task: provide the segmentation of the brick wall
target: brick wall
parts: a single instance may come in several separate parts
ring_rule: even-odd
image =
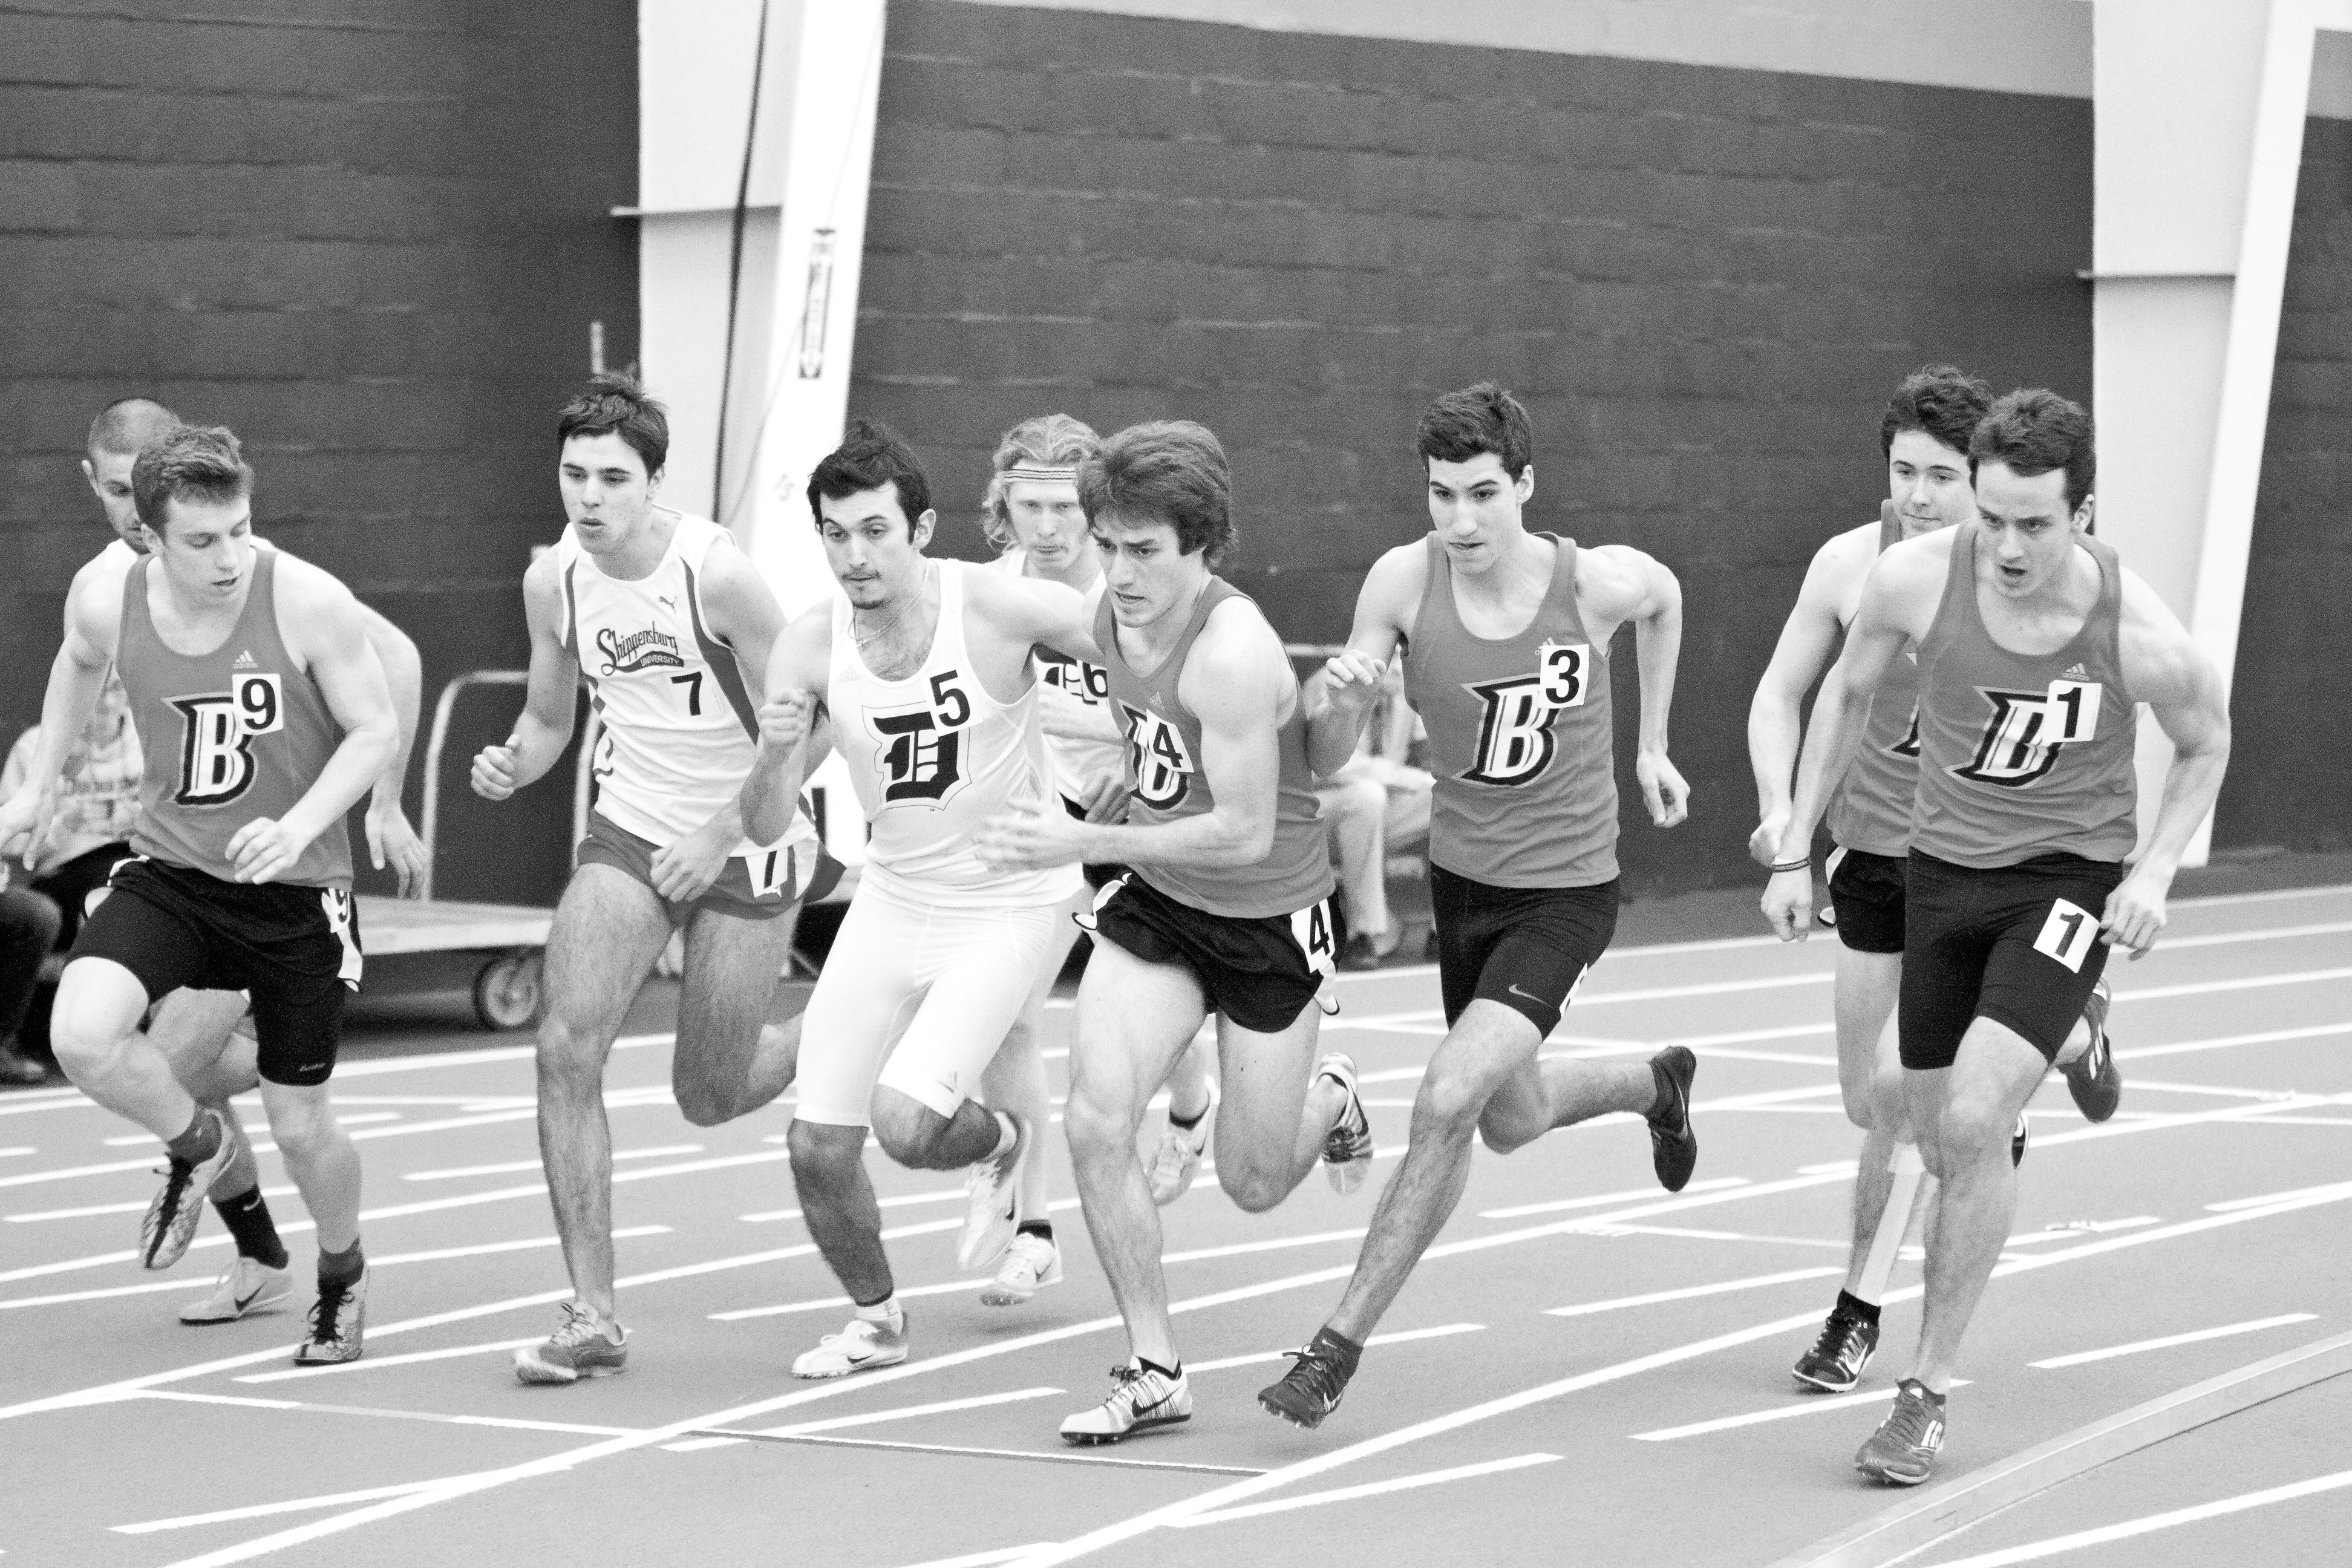
[[[2307,121],[2270,414],[2232,695],[2233,753],[2214,824],[2216,847],[2344,850],[2352,843],[2352,690],[2341,671],[2352,597],[2352,121],[2315,119]]]
[[[973,513],[996,433],[1026,414],[1063,407],[1108,430],[1144,417],[1192,416],[1218,430],[1235,461],[1244,545],[1230,572],[1295,639],[1341,637],[1363,569],[1426,526],[1410,432],[1433,394],[1489,375],[1516,387],[1538,420],[1536,526],[1650,550],[1682,576],[1688,611],[1673,745],[1699,807],[1672,836],[1650,829],[1629,789],[1624,854],[1629,888],[1649,892],[1746,880],[1753,801],[1744,747],[1745,706],[1811,552],[1829,533],[1873,517],[1885,490],[1875,426],[1892,384],[1925,360],[1955,359],[1993,380],[2090,395],[2089,249],[2092,115],[2087,101],[1613,59],[1295,34],[1195,23],[901,0],[890,10],[853,399],[916,439],[949,511],[948,549],[983,553]],[[1634,710],[1630,657],[1619,658],[1622,773]]]
[[[0,426],[9,432],[0,524],[10,555],[0,594],[0,652],[16,677],[0,684],[0,718],[9,731],[35,718],[69,574],[108,537],[76,468],[88,419],[106,401],[136,393],[237,430],[257,471],[257,520],[267,535],[329,568],[410,631],[425,657],[427,702],[452,674],[527,658],[519,583],[530,542],[551,541],[562,525],[550,463],[552,410],[587,369],[588,321],[603,319],[615,363],[635,357],[635,236],[605,215],[635,195],[635,5],[620,0],[567,5],[561,26],[520,0],[242,0],[234,8],[123,0],[109,5],[0,5]],[[459,758],[440,889],[452,896],[549,898],[564,868],[568,804],[553,784],[499,822],[499,858],[483,856],[492,823],[465,806]],[[452,741],[468,755],[512,701]]]

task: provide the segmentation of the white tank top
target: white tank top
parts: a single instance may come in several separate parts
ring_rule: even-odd
[[[1066,800],[1078,801],[1088,781],[1103,773],[1123,777],[1126,766],[1124,743],[1117,740],[1082,740],[1045,733],[1045,746],[1057,788]],[[1034,650],[1039,679],[1069,694],[1099,715],[1108,712],[1109,676],[1105,667],[1071,658],[1042,646]],[[990,567],[1012,577],[1025,576],[1025,552],[1015,547],[1000,556]]]
[[[852,607],[843,596],[834,600],[829,703],[834,736],[870,826],[866,874],[894,880],[919,901],[937,906],[1032,906],[1059,902],[1081,885],[1076,866],[1003,874],[987,869],[973,852],[974,840],[990,821],[1013,806],[1052,804],[1054,794],[1034,686],[1013,703],[997,703],[982,684],[966,646],[964,562],[940,560],[938,618],[928,656],[915,675],[887,681],[872,675],[856,647]]]
[[[737,548],[724,531],[707,520],[675,514],[676,521],[668,549],[656,568],[640,581],[607,577],[568,527],[555,547],[564,600],[559,636],[575,652],[604,728],[594,763],[596,811],[625,831],[665,846],[701,826],[740,791],[756,755],[757,714],[730,649],[713,636],[700,597],[700,581],[710,552]],[[797,811],[776,845],[740,844],[736,854],[756,856],[814,834]]]

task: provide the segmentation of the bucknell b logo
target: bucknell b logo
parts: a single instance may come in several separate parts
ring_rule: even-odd
[[[276,673],[247,673],[236,676],[232,692],[172,699],[184,721],[180,779],[173,799],[182,805],[219,806],[236,800],[250,787],[257,768],[250,748],[255,736],[278,731],[283,726],[282,691]]]
[[[1129,764],[1135,797],[1159,811],[1171,809],[1185,798],[1195,766],[1176,727],[1148,710],[1123,703],[1119,706],[1127,722]]]
[[[1468,782],[1502,786],[1523,784],[1542,773],[1556,753],[1552,722],[1561,710],[1583,705],[1587,693],[1587,646],[1547,644],[1541,648],[1537,674],[1465,687],[1484,704],[1473,767],[1461,776]]]
[[[1979,689],[1993,709],[1970,763],[1949,770],[1958,777],[2009,788],[2023,788],[2046,775],[2055,764],[2063,735],[2063,715],[2053,715],[2043,693]]]
[[[877,760],[885,776],[884,802],[919,801],[943,802],[963,780],[961,769],[961,732],[971,718],[971,702],[957,684],[960,672],[949,669],[931,678],[932,702],[922,707],[868,715],[868,723],[883,745]]]

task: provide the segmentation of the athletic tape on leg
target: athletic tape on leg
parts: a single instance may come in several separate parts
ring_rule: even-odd
[[[1910,1215],[1926,1172],[1916,1143],[1897,1143],[1888,1163],[1892,1176],[1887,1200],[1875,1228],[1855,1296],[1875,1306],[1883,1300],[1887,1282],[1909,1224]]]

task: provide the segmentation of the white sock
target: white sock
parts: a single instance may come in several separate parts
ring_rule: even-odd
[[[868,1306],[856,1306],[855,1310],[856,1318],[880,1325],[888,1326],[894,1332],[903,1328],[903,1313],[894,1292],[880,1302]]]

